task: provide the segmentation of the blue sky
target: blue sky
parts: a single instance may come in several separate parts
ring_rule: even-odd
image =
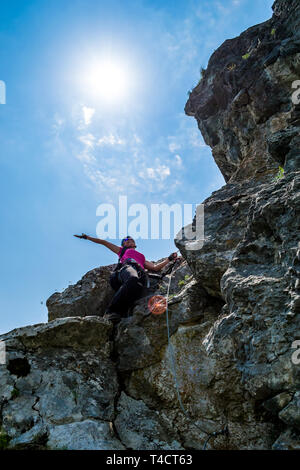
[[[101,203],[112,203],[117,209],[119,195],[127,195],[128,204],[141,203],[149,207],[151,203],[198,204],[225,183],[198,129],[196,121],[183,113],[189,90],[196,85],[200,77],[200,67],[205,67],[211,54],[225,40],[236,36],[249,27],[271,17],[272,0],[250,0],[199,1],[189,0],[122,0],[40,0],[16,1],[1,2],[0,27],[0,79],[6,83],[6,105],[0,105],[1,239],[0,334],[17,327],[47,321],[46,299],[53,293],[75,283],[88,271],[98,266],[116,262],[116,256],[105,247],[74,238],[72,234],[84,232],[95,237],[98,218],[95,211]],[[122,95],[114,96],[118,83],[107,93],[96,88],[92,79],[95,61],[109,57],[123,78]],[[137,249],[143,252],[148,260],[158,260],[176,250],[172,236],[170,240],[137,240]],[[110,241],[119,244],[119,238]]]

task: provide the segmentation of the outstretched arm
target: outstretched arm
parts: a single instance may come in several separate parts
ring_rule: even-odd
[[[117,254],[119,253],[120,249],[120,247],[112,243],[107,241],[107,240],[96,238],[91,237],[85,234],[80,235],[74,235],[75,237],[80,238],[86,239],[98,244],[104,245],[105,246],[112,251]]]
[[[149,261],[145,261],[144,266],[145,268],[150,270],[153,271],[159,271],[165,266],[173,259],[176,259],[177,257],[177,252],[173,253],[167,258],[163,261],[157,264],[155,264]]]

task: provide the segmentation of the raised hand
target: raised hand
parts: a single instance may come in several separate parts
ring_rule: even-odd
[[[171,261],[177,259],[177,253],[176,252],[172,253],[168,258],[170,262]]]
[[[87,235],[83,233],[81,234],[83,235],[74,235],[75,237],[83,239],[87,239]]]

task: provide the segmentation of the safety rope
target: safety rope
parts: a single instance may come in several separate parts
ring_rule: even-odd
[[[170,352],[171,364],[176,390],[177,396],[180,407],[185,415],[190,421],[194,421],[193,419],[185,409],[182,402],[180,394],[179,388],[176,371],[173,347],[170,338],[170,331],[169,324],[168,309],[169,293],[174,265],[175,267],[175,262],[171,270],[168,284],[166,302],[166,321],[167,325],[168,343],[168,347]],[[205,433],[208,437],[205,442],[203,448],[205,451],[208,442],[211,438],[220,435],[227,434],[228,432],[227,427],[226,427],[220,431],[217,431],[213,433],[210,433],[201,428],[196,422],[192,423],[201,430],[201,432]]]

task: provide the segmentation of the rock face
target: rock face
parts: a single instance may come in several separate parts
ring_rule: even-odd
[[[204,201],[205,240],[201,249],[192,250],[189,239],[174,239],[185,261],[159,282],[152,281],[151,287],[133,306],[130,316],[114,327],[101,317],[113,293],[107,282],[114,265],[97,268],[87,273],[77,284],[48,298],[49,323],[16,329],[0,337],[6,346],[7,363],[0,365],[0,444],[19,449],[168,449],[243,449],[300,449],[300,242],[299,106],[292,101],[292,83],[299,78],[300,39],[299,35],[300,5],[298,1],[276,0],[272,19],[249,29],[237,38],[227,41],[212,55],[203,78],[191,94],[186,107],[187,114],[195,116],[206,142],[211,145],[214,157],[228,183]],[[165,295],[170,281],[170,298],[167,312],[161,315],[152,315],[148,308],[149,297],[157,294]],[[285,172],[277,177],[279,163]]]
[[[265,176],[275,174],[279,164],[285,167],[286,172],[300,168],[299,108],[292,103],[292,96],[295,91],[292,87],[293,82],[299,80],[300,72],[300,5],[298,0],[278,0],[273,4],[274,14],[272,19],[248,29],[237,38],[226,40],[213,54],[209,60],[207,70],[203,72],[203,77],[191,93],[185,108],[187,114],[195,117],[206,143],[211,146],[214,158],[227,182],[243,181],[250,178],[256,181],[264,180]]]
[[[70,316],[78,316],[83,317],[91,315],[103,316],[105,309],[114,293],[109,283],[109,277],[113,269],[117,265],[110,265],[97,268],[86,273],[82,278],[75,286],[71,285],[61,293],[55,293],[48,299],[46,303],[48,310],[48,315],[49,321]]]
[[[1,365],[1,416],[2,432],[9,436],[11,447],[17,448],[47,446],[54,449],[66,447],[70,449],[82,448],[113,449],[123,449],[122,445],[111,431],[109,424],[114,418],[114,401],[118,392],[118,382],[115,367],[110,357],[111,351],[110,335],[113,326],[96,316],[83,318],[75,317],[60,319],[44,324],[16,329],[0,338],[6,343],[7,366]],[[85,436],[82,442],[80,435]]]
[[[84,276],[84,280],[60,293],[50,297],[49,306],[59,306],[59,314],[62,315],[65,301],[65,317],[51,320],[47,323],[16,329],[0,337],[6,351],[6,364],[0,364],[0,448],[4,444],[12,449],[71,449],[120,450],[128,448],[145,449],[182,449],[170,424],[161,419],[158,412],[149,409],[145,403],[127,395],[123,387],[122,371],[131,371],[138,362],[142,366],[157,360],[156,354],[166,342],[164,321],[160,321],[160,328],[154,331],[155,324],[144,325],[144,340],[152,344],[151,348],[143,350],[143,340],[138,342],[145,318],[150,316],[147,306],[147,301],[155,291],[156,282],[152,282],[147,295],[136,302],[134,315],[123,320],[115,332],[111,323],[101,317],[100,302],[91,302],[97,288],[103,287],[114,265],[101,270],[97,268]],[[186,262],[172,272],[171,292],[178,291],[178,282],[183,284],[180,295],[182,295],[187,284],[187,278],[192,276]],[[142,356],[140,361],[134,360],[130,367],[126,361],[134,357],[138,350]],[[136,343],[129,345],[120,340],[122,333]],[[165,291],[167,280],[163,278],[156,293]],[[185,318],[176,317],[173,328],[178,328],[179,322],[185,322]],[[105,311],[106,306],[104,294],[100,300]],[[81,316],[69,316],[74,312],[79,312]],[[83,293],[77,294],[83,283]],[[129,326],[131,333],[126,334]],[[97,311],[92,310],[96,304]]]

